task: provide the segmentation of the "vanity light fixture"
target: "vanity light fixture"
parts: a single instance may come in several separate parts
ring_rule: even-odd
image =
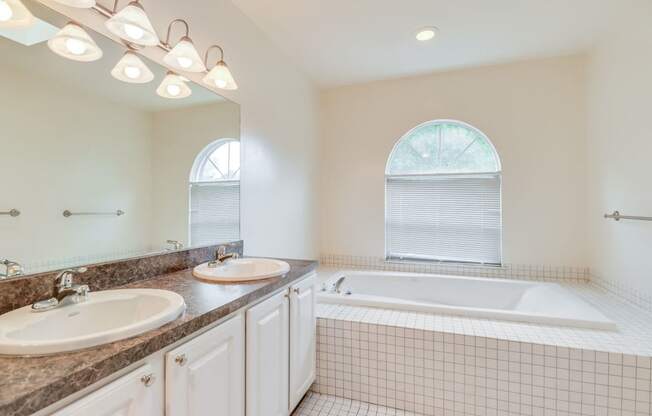
[[[107,28],[115,35],[133,44],[144,46],[155,46],[159,44],[160,40],[143,7],[138,0],[131,1],[128,5],[118,12],[117,11],[118,0],[115,0],[113,14],[105,23]]]
[[[95,6],[97,1],[93,0],[53,0],[56,2],[70,7],[79,8],[91,8]]]
[[[154,75],[150,69],[146,65],[139,56],[132,51],[127,51],[111,71],[111,75],[118,80],[129,83],[142,84],[150,82],[154,79]]]
[[[169,48],[171,47],[170,42],[171,29],[175,23],[182,23],[185,27],[185,34],[169,52],[164,56],[163,61],[172,68],[179,71],[196,72],[205,72],[206,68],[189,35],[189,25],[184,19],[175,19],[169,24],[165,44]]]
[[[192,91],[179,75],[171,71],[169,71],[159,86],[156,91],[158,95],[165,98],[174,99],[181,99],[190,96],[192,93]]]
[[[0,0],[0,28],[12,28],[28,26],[34,22],[34,16],[20,0]]]
[[[222,48],[218,45],[214,45],[209,47],[205,55],[205,66],[208,67],[208,58],[209,54],[212,49],[218,49],[220,53],[220,58],[216,65],[213,67],[203,79],[203,82],[209,86],[227,90],[236,90],[238,87],[227,65],[223,59],[224,53]]]
[[[68,59],[84,62],[90,62],[102,58],[103,52],[95,42],[81,26],[73,22],[69,22],[53,37],[48,42],[48,47],[55,53]]]

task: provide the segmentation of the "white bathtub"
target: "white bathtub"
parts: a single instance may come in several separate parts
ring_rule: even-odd
[[[537,282],[409,273],[365,271],[342,271],[336,273],[323,284],[322,289],[318,294],[318,302],[375,307],[411,311],[428,312],[479,318],[598,329],[616,329],[615,323],[589,304],[558,284]],[[343,276],[345,277],[340,294],[332,293],[332,284]]]

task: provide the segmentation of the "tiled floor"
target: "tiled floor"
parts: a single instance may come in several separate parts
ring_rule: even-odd
[[[297,409],[292,416],[419,416],[418,414],[390,408],[338,397],[309,392],[305,397]]]

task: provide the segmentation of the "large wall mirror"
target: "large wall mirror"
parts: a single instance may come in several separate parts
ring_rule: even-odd
[[[127,83],[114,77],[132,77],[143,75],[131,67],[116,67],[128,48],[86,28],[103,53],[101,59],[91,62],[79,62],[61,57],[50,50],[49,41],[69,20],[35,1],[24,1],[37,19],[28,28],[0,29],[0,150],[0,261],[8,260],[20,263],[27,274],[195,246],[201,246],[240,239],[240,110],[238,105],[197,84],[183,79],[191,94],[184,98],[166,98],[156,93],[162,87],[164,95],[184,95],[178,88],[161,86],[168,70],[141,57],[154,78],[148,83]],[[78,45],[66,45],[73,54]]]

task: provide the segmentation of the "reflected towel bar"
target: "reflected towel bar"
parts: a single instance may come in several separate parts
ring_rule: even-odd
[[[0,212],[0,215],[8,215],[12,217],[18,217],[21,213],[19,210],[15,209],[11,209],[11,210],[4,212]]]
[[[652,221],[652,217],[639,216],[635,216],[621,215],[619,211],[615,211],[611,214],[606,214],[605,213],[604,218],[610,219],[614,219],[616,221],[620,221],[621,219],[630,220]]]
[[[71,212],[70,210],[66,210],[64,211],[63,212],[63,216],[67,218],[73,216],[101,216],[105,215],[120,216],[124,215],[126,213],[124,211],[120,210],[109,212]]]

